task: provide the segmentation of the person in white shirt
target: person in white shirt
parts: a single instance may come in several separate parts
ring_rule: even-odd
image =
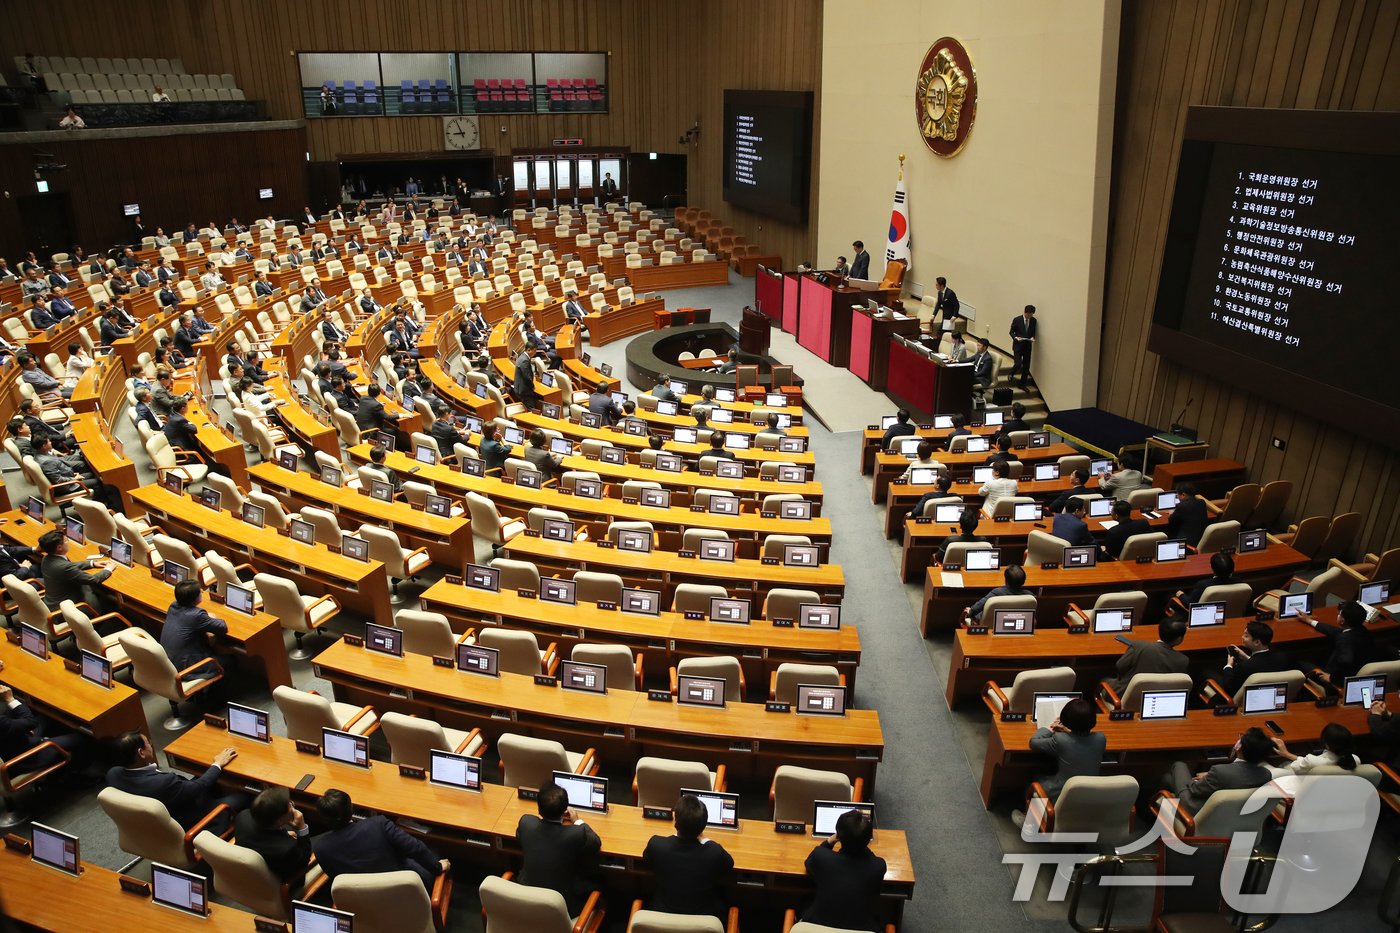
[[[82,117],[76,114],[75,110],[70,105],[64,118],[59,121],[59,126],[65,129],[86,128],[86,124]]]
[[[152,94],[152,102],[160,103],[163,102],[170,102],[171,99],[167,93],[158,85],[156,85]]]
[[[67,345],[69,355],[66,362],[66,376],[65,383],[66,387],[71,388],[76,385],[79,380],[87,370],[95,365],[93,358],[87,354],[82,345],[77,342],[72,342]]]
[[[1324,748],[1306,755],[1300,756],[1289,751],[1281,737],[1277,736],[1271,737],[1275,748],[1275,757],[1283,760],[1283,766],[1267,766],[1275,778],[1306,774],[1318,767],[1336,766],[1348,771],[1353,771],[1360,761],[1354,753],[1354,736],[1348,728],[1338,723],[1329,723],[1322,729],[1321,738]]]
[[[933,456],[936,449],[934,442],[926,439],[921,441],[917,446],[916,452],[917,458],[911,461],[900,478],[908,480],[915,469],[930,468],[945,471],[946,467]]]
[[[997,502],[1006,498],[1015,497],[1018,493],[1018,486],[1017,481],[1008,477],[1009,469],[1005,461],[997,461],[992,464],[993,478],[979,488],[979,494],[985,497],[983,512],[989,516],[994,514]]]
[[[205,271],[201,278],[201,283],[206,290],[215,291],[226,285],[226,282],[218,272],[213,262],[206,262],[205,267]]]

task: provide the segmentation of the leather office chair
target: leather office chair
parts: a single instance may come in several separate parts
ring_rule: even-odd
[[[1317,550],[1312,556],[1315,562],[1328,562],[1335,558],[1344,558],[1351,548],[1362,525],[1362,515],[1358,512],[1349,512],[1334,517],[1328,528],[1327,533]]]
[[[150,541],[161,556],[163,563],[172,562],[184,566],[200,584],[202,588],[207,588],[218,582],[207,559],[195,554],[192,548],[182,540],[157,532]]]
[[[1139,790],[1137,779],[1126,775],[1101,776],[1077,776],[1067,779],[1055,801],[1050,800],[1044,787],[1037,781],[1031,785],[1025,821],[1041,833],[1089,833],[1098,852],[1107,852],[1129,841],[1133,832],[1133,811]]]
[[[1216,519],[1222,521],[1233,520],[1242,522],[1248,519],[1259,502],[1262,495],[1262,487],[1256,483],[1245,483],[1237,486],[1229,492],[1225,499],[1208,503],[1208,510],[1216,512]]]
[[[29,816],[19,809],[15,798],[30,788],[38,789],[46,778],[66,768],[69,761],[69,752],[51,741],[44,741],[8,759],[0,759],[0,830],[6,830],[29,821]],[[41,767],[36,765],[35,759],[51,752],[58,756],[56,760]]]
[[[688,528],[682,534],[682,549],[698,552],[701,542],[705,540],[729,540],[728,534],[722,530],[705,528]]]
[[[1077,605],[1071,602],[1065,617],[1066,623],[1070,625],[1084,624],[1092,630],[1096,613],[1101,610],[1131,609],[1134,624],[1142,624],[1145,620],[1148,597],[1144,591],[1134,590],[1100,594],[1096,599],[1093,607],[1086,612]]]
[[[393,531],[378,526],[365,524],[359,528],[357,535],[368,542],[369,559],[382,562],[391,581],[392,597],[399,599],[399,585],[402,580],[415,580],[419,574],[431,566],[432,560],[425,548],[410,549],[402,547],[398,537]]]
[[[1235,584],[1214,585],[1205,588],[1200,598],[1199,602],[1217,602],[1222,601],[1226,602],[1225,611],[1227,619],[1247,615],[1253,595],[1252,587],[1246,583]]]
[[[286,531],[292,518],[301,518],[301,512],[288,512],[284,510],[279,500],[267,493],[259,491],[249,491],[246,496],[247,501],[263,509],[264,513],[264,521],[267,526]]]
[[[305,900],[319,890],[328,879],[318,866],[313,865],[297,885],[282,881],[270,871],[265,860],[257,851],[234,844],[205,829],[193,838],[194,851],[211,868],[219,894],[257,914],[275,920],[286,921],[290,919],[291,900],[294,895]]]
[[[50,506],[57,507],[62,515],[66,515],[68,508],[78,499],[87,496],[87,489],[80,480],[71,480],[54,483],[45,475],[35,459],[31,456],[23,456],[20,462],[25,476],[36,489],[40,499]],[[164,434],[156,435],[164,440]]]
[[[626,933],[739,933],[739,911],[737,907],[729,907],[725,923],[715,916],[686,915],[643,909],[642,900],[633,900]]]
[[[1299,577],[1292,578],[1286,587],[1267,591],[1254,600],[1254,608],[1259,611],[1278,612],[1283,596],[1293,593],[1308,592],[1313,594],[1314,609],[1325,606],[1334,600],[1342,602],[1356,598],[1359,590],[1359,582],[1342,568],[1333,566],[1316,574],[1309,581]]]
[[[465,495],[474,542],[487,544],[492,554],[510,538],[523,529],[525,525],[517,519],[503,519],[492,500],[469,490]],[[480,563],[481,551],[478,547],[472,561]]]
[[[1289,530],[1276,536],[1280,542],[1297,550],[1313,560],[1324,540],[1332,520],[1326,516],[1310,516],[1297,523],[1289,526]]]
[[[404,652],[432,656],[453,657],[458,638],[453,631],[446,616],[439,613],[405,609],[399,609],[394,616],[395,625],[404,631]]]
[[[313,691],[306,691],[279,685],[272,690],[274,700],[284,719],[287,736],[291,739],[321,744],[323,727],[365,736],[372,735],[380,726],[373,707],[330,701]]]
[[[1023,594],[1025,595],[1006,595],[990,597],[985,601],[980,618],[981,623],[990,626],[994,621],[996,612],[1007,610],[1034,610],[1038,607],[1035,595]]]
[[[390,746],[391,762],[427,769],[430,764],[430,751],[439,750],[480,757],[487,745],[478,728],[468,731],[447,728],[430,719],[387,711],[379,719],[385,738]]]
[[[202,482],[209,473],[208,467],[198,462],[192,453],[185,451],[178,451],[172,448],[164,433],[156,433],[145,441],[145,448],[158,478],[162,480],[167,473],[176,473],[188,484]]]
[[[163,565],[163,560],[151,544],[148,536],[149,528],[144,528],[122,513],[115,513],[113,517],[113,521],[122,540],[131,545],[133,564],[138,566],[159,567]]]
[[[538,568],[532,562],[503,558],[494,558],[488,566],[499,571],[499,583],[502,591],[510,592],[522,589],[527,589],[539,592],[541,580]]]
[[[215,821],[232,813],[227,805],[221,804],[214,808],[187,832],[170,815],[164,804],[154,798],[129,793],[108,786],[97,794],[98,805],[117,827],[119,849],[134,856],[185,870],[194,870],[197,866],[194,840]],[[231,819],[230,826],[222,835],[225,839],[232,834]]]
[[[1281,683],[1286,685],[1288,702],[1296,702],[1306,687],[1311,693],[1314,688],[1309,687],[1304,673],[1300,670],[1278,672],[1260,672],[1248,676],[1233,696],[1228,695],[1218,681],[1213,678],[1208,678],[1199,694],[1200,702],[1209,705],[1218,700],[1243,708],[1245,696],[1248,688],[1265,684]],[[1310,698],[1315,699],[1320,697],[1322,690],[1318,689]]]
[[[1027,552],[1024,567],[1041,567],[1047,560],[1058,564],[1062,561],[1064,548],[1069,547],[1071,542],[1054,535],[1037,529],[1029,531]]]
[[[1196,545],[1196,550],[1202,554],[1214,553],[1226,547],[1235,547],[1238,543],[1241,524],[1238,520],[1228,520],[1215,523],[1207,526]]]
[[[789,501],[800,501],[805,498],[800,494],[794,493],[777,493],[764,496],[760,503],[760,512],[772,512],[776,513],[780,511],[782,502]]]
[[[1140,557],[1155,557],[1156,543],[1167,540],[1166,532],[1149,532],[1130,536],[1125,540],[1118,559],[1123,562],[1134,561]]]
[[[502,783],[509,787],[540,787],[551,780],[554,770],[578,774],[596,775],[600,769],[595,749],[589,748],[581,754],[568,751],[557,741],[540,739],[506,733],[497,738],[497,746],[502,768]]]
[[[573,578],[576,588],[576,599],[578,603],[595,603],[599,601],[607,601],[616,604],[620,604],[624,583],[622,578],[616,574],[591,571],[577,571]]]
[[[608,540],[616,544],[619,532],[624,531],[631,531],[644,533],[650,535],[655,543],[656,537],[654,527],[651,522],[643,521],[613,521],[608,524],[606,534]]]
[[[542,531],[545,520],[572,521],[569,515],[563,511],[541,507],[533,507],[527,512],[526,523],[527,529],[534,531]],[[561,489],[563,484],[561,480]]]
[[[805,603],[818,603],[822,601],[819,594],[813,590],[778,587],[769,591],[763,602],[761,614],[764,619],[771,620],[777,618],[796,620],[799,616],[801,605]]]
[[[1165,490],[1155,487],[1134,490],[1128,493],[1127,500],[1134,510],[1154,510],[1158,501],[1158,496]]]
[[[137,634],[137,630],[132,629],[118,632],[118,643],[130,659],[134,683],[141,689],[161,696],[169,702],[172,714],[161,725],[169,731],[182,731],[194,722],[180,717],[180,703],[196,697],[222,678],[223,672],[216,662],[210,659],[201,660],[178,672],[157,640]]]
[[[562,474],[559,481],[559,487],[561,491],[572,493],[578,480],[591,480],[595,482],[601,482],[601,476],[597,472],[587,471],[569,470]],[[533,469],[533,465],[528,468]]]
[[[780,702],[795,703],[798,685],[839,686],[845,685],[845,678],[835,666],[785,662],[770,674],[769,699]]]
[[[1075,454],[1062,456],[1057,459],[1061,477],[1069,477],[1076,470],[1082,469],[1088,471],[1091,464],[1091,459],[1088,455]]]
[[[671,609],[676,613],[696,612],[701,613],[708,617],[711,598],[726,598],[730,595],[724,587],[716,585],[688,583],[681,583],[676,588]]]
[[[205,477],[205,484],[219,491],[221,495],[220,501],[221,509],[228,511],[239,516],[245,500],[245,494],[229,477],[216,473],[211,473]]]
[[[1258,788],[1224,789],[1214,791],[1194,815],[1178,805],[1174,809],[1174,818],[1171,827],[1178,837],[1192,837],[1231,838],[1237,833],[1258,834],[1273,808],[1269,806],[1256,807],[1251,813],[1244,813],[1243,808]],[[1165,800],[1176,800],[1175,794],[1162,790],[1152,803],[1153,812],[1158,814]]]
[[[969,542],[955,541],[948,544],[944,553],[943,564],[965,566],[968,551],[976,551],[991,550],[994,546],[989,542]]]
[[[591,893],[577,920],[570,916],[563,896],[554,890],[523,885],[510,880],[509,874],[505,877],[488,876],[480,883],[479,894],[485,919],[485,933],[590,933],[598,933],[605,918],[605,906],[598,891]]]
[[[634,656],[630,648],[622,645],[593,644],[579,643],[572,648],[570,659],[574,661],[601,665],[606,668],[605,685],[608,690],[641,691],[643,682],[644,655],[639,652]]]
[[[1002,712],[1033,713],[1034,695],[1038,692],[1067,692],[1073,689],[1076,679],[1076,672],[1069,665],[1032,670],[1024,670],[1017,673],[1010,687],[1004,689],[993,681],[986,681],[983,697],[984,702],[993,714],[999,716]]]
[[[416,872],[405,869],[391,872],[341,874],[331,884],[333,900],[337,907],[353,914],[355,929],[364,933],[440,933],[445,930],[453,885],[450,870],[436,875],[431,894],[424,889],[421,878]]]
[[[264,610],[277,617],[283,629],[292,631],[295,639],[295,646],[288,656],[295,660],[305,660],[312,655],[302,645],[306,635],[318,631],[328,622],[340,613],[340,607],[332,595],[317,597],[301,594],[297,585],[291,581],[265,573],[259,573],[254,576],[254,584],[264,601]]]
[[[123,631],[132,633],[134,637],[142,637],[154,641],[151,635],[143,629],[133,627],[129,621],[119,613],[113,612],[92,618],[71,600],[65,600],[60,603],[61,617],[72,633],[77,647],[106,658],[110,662],[113,675],[131,665],[131,660],[120,643],[119,636]],[[100,634],[96,626],[105,623],[117,623],[121,628],[107,635]]]
[[[16,605],[14,610],[20,621],[45,633],[50,644],[54,645],[71,636],[71,631],[59,610],[50,610],[38,590],[32,584],[13,575],[8,574],[0,578],[0,583]],[[92,609],[85,603],[81,603],[85,608]]]
[[[622,497],[625,499],[639,499],[642,489],[659,489],[663,488],[661,483],[655,481],[637,480],[625,480],[622,486]]]
[[[1097,701],[1101,711],[1106,713],[1112,710],[1129,710],[1135,712],[1141,712],[1144,691],[1185,690],[1189,692],[1192,687],[1192,679],[1189,673],[1175,674],[1140,673],[1134,675],[1123,689],[1121,696],[1105,681],[1100,682],[1100,694]]]
[[[676,666],[671,668],[671,691],[674,697],[677,692],[677,679],[679,675],[689,675],[710,678],[724,678],[726,683],[725,692],[726,702],[741,703],[746,692],[746,684],[741,664],[737,658],[726,656],[716,657],[693,657],[680,659]]]
[[[1275,480],[1264,485],[1258,502],[1252,511],[1246,523],[1248,527],[1270,529],[1276,525],[1293,491],[1293,482],[1286,480]]]
[[[840,772],[830,772],[790,765],[781,765],[776,769],[769,796],[773,820],[811,822],[814,802],[820,800],[861,802],[863,793],[863,779],[857,777],[853,784],[850,777]]]
[[[684,789],[718,791],[725,791],[725,765],[720,764],[714,772],[703,762],[679,761],[654,757],[642,757],[637,762],[633,783],[635,806],[674,807]]]
[[[998,499],[988,517],[995,519],[1001,517],[1010,517],[1014,515],[1014,509],[1016,505],[1036,502],[1035,497],[1017,495]]]
[[[812,542],[809,536],[801,535],[770,534],[764,539],[760,557],[783,559],[785,546],[791,545],[810,546]]]
[[[254,608],[260,608],[262,604],[261,596],[257,591],[251,577],[256,572],[250,563],[235,565],[211,548],[203,554],[214,580],[211,591],[225,599],[227,595],[226,587],[230,584],[242,586],[253,591]],[[240,576],[240,571],[246,571],[251,575],[246,579]]]
[[[529,676],[540,674],[554,675],[558,665],[557,643],[550,642],[545,649],[541,650],[535,635],[531,633],[487,625],[477,631],[477,644],[496,649],[499,653],[498,670]]]

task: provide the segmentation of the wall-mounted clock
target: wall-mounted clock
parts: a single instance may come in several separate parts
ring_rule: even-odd
[[[480,148],[480,134],[478,118],[474,116],[453,116],[444,118],[443,122],[444,140],[445,148],[452,150],[475,150]]]

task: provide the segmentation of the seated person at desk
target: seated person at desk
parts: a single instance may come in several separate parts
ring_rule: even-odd
[[[485,466],[486,471],[498,471],[503,470],[506,459],[511,455],[510,447],[503,443],[501,430],[497,427],[489,429],[490,435],[484,433],[478,449]]]
[[[885,452],[889,451],[894,440],[900,437],[916,434],[915,426],[910,423],[910,413],[906,410],[901,409],[896,414],[896,422],[885,430],[880,443],[880,451]]]
[[[733,451],[729,450],[724,447],[724,441],[725,437],[724,432],[716,430],[711,433],[710,440],[710,449],[702,455],[707,456],[731,460],[736,460],[737,456]]]
[[[969,352],[962,331],[952,331],[950,337],[950,346],[947,353],[943,355],[947,362],[954,363],[963,363],[969,359]]]
[[[99,328],[99,338],[102,346],[110,346],[116,341],[130,335],[130,330],[121,327],[118,320],[118,315],[115,308],[110,307],[103,313]]]
[[[1178,674],[1187,672],[1189,665],[1188,657],[1176,649],[1184,640],[1188,628],[1186,618],[1177,617],[1164,619],[1158,623],[1158,639],[1154,641],[1134,640],[1119,636],[1119,640],[1127,642],[1127,649],[1115,664],[1116,677],[1107,681],[1109,685],[1116,693],[1121,694],[1134,675],[1141,673],[1158,674]]]
[[[562,459],[550,452],[548,448],[549,438],[542,429],[536,428],[530,435],[529,444],[525,450],[525,459],[533,465],[547,479],[561,477],[564,471]]]
[[[182,672],[204,660],[212,660],[226,671],[235,666],[233,657],[222,655],[216,658],[211,651],[209,636],[227,635],[228,628],[225,622],[211,615],[201,607],[202,590],[196,579],[187,579],[174,585],[174,600],[168,608],[158,641],[177,670]],[[215,673],[206,667],[184,675],[188,678],[197,678]]]
[[[770,412],[767,418],[766,424],[760,433],[773,434],[782,437],[787,436],[787,432],[780,425],[780,421],[778,413],[774,412]]]
[[[934,442],[930,439],[924,439],[919,442],[916,449],[916,458],[909,463],[900,478],[907,481],[915,469],[931,469],[945,470],[944,465],[933,456],[936,450]]]
[[[231,367],[235,363],[242,365],[246,371],[246,375],[261,385],[272,377],[261,368],[260,363],[249,354],[245,355],[240,353],[241,347],[237,342],[229,342],[226,346],[225,364]]]
[[[157,384],[152,393],[151,404],[159,416],[167,420],[173,415],[177,402],[189,400],[192,396],[191,392],[177,394],[173,392],[173,373],[169,370],[158,370],[157,375]]]
[[[933,490],[922,495],[915,503],[908,515],[914,517],[923,517],[925,508],[928,502],[934,499],[956,499],[958,504],[962,502],[962,498],[951,494],[953,482],[952,474],[943,469],[937,476]]]
[[[1085,520],[1088,507],[1087,500],[1081,497],[1072,500],[1070,507],[1064,512],[1054,515],[1052,523],[1051,533],[1075,546],[1095,546],[1096,542]]]
[[[397,492],[401,486],[401,481],[396,471],[392,470],[386,466],[387,451],[382,444],[377,443],[370,449],[370,458],[371,464]]]
[[[1004,462],[1008,463],[1017,460],[1016,456],[1011,453],[1011,440],[1007,435],[1003,434],[996,439],[997,450],[990,453],[984,461],[984,465],[989,465],[1000,462]]]
[[[266,272],[260,270],[255,273],[255,280],[253,284],[253,290],[256,298],[271,297],[275,292],[276,288],[269,280]]]
[[[594,830],[578,819],[569,807],[567,793],[550,779],[539,790],[537,800],[538,815],[522,814],[515,834],[522,850],[522,865],[518,881],[525,885],[552,889],[564,897],[571,916],[576,916],[585,904],[587,889],[582,877],[595,868],[602,843]]]
[[[850,270],[846,256],[838,256],[835,266],[832,268],[831,273],[838,276],[845,277],[849,276]]]
[[[1088,493],[1087,486],[1089,478],[1089,471],[1083,468],[1074,470],[1071,476],[1073,485],[1070,489],[1056,497],[1049,505],[1048,512],[1053,515],[1065,510],[1073,498]]]
[[[1311,679],[1337,688],[1348,677],[1355,676],[1365,664],[1379,660],[1392,660],[1395,656],[1394,650],[1376,645],[1372,632],[1366,628],[1367,610],[1359,603],[1351,599],[1337,607],[1340,626],[1314,619],[1309,613],[1299,612],[1295,617],[1298,621],[1311,626],[1327,640],[1330,650],[1327,660],[1321,666],[1301,665]]]
[[[62,430],[51,425],[43,419],[41,406],[34,398],[23,398],[19,405],[19,414],[28,430],[31,443],[40,438],[47,438],[51,440],[55,448],[65,453],[72,452],[76,447],[76,443],[70,431]]]
[[[1120,500],[1126,500],[1129,494],[1143,486],[1143,474],[1138,470],[1124,467],[1120,461],[1115,459],[1110,461],[1114,469],[1110,471],[1106,470],[1101,473],[1100,493],[1106,497],[1111,496]]]
[[[1180,497],[1178,504],[1169,516],[1166,531],[1169,539],[1180,539],[1193,546],[1200,540],[1210,522],[1205,500],[1198,497],[1194,485],[1186,482],[1175,487]]]
[[[966,419],[961,414],[956,414],[951,417],[952,428],[944,446],[945,449],[951,450],[952,444],[952,439],[961,436],[970,436],[974,433],[966,426]]]
[[[23,545],[0,545],[0,577],[11,574],[22,580],[30,580],[40,576],[39,566],[40,556],[37,550]],[[0,755],[0,760],[4,759],[4,755]]]
[[[700,421],[708,418],[710,412],[715,406],[715,389],[713,385],[706,384],[700,387],[701,400],[693,404],[690,409],[690,415]]]
[[[321,321],[320,328],[325,341],[333,343],[343,344],[347,338],[346,332],[336,325],[332,309],[324,306],[321,313]]]
[[[1153,528],[1146,518],[1132,518],[1133,508],[1127,500],[1117,500],[1112,507],[1112,520],[1116,523],[1107,532],[1104,540],[1103,551],[1106,558],[1112,560],[1118,560],[1128,539],[1134,535],[1151,533]]]
[[[67,483],[79,483],[95,498],[101,501],[111,509],[120,511],[122,507],[120,493],[116,488],[101,481],[80,451],[61,456],[53,451],[51,439],[46,437],[34,440],[32,444],[33,457],[46,478],[56,486]]]
[[[813,898],[801,913],[802,921],[845,930],[875,931],[882,928],[878,922],[876,907],[887,868],[885,860],[871,852],[869,847],[873,834],[873,824],[869,816],[858,810],[849,810],[837,817],[835,834],[822,841],[809,855],[805,864],[807,876],[813,890]]]
[[[608,393],[596,389],[590,394],[587,404],[588,410],[599,417],[604,426],[616,424],[622,414],[620,408]]]
[[[334,375],[331,379],[331,390],[329,395],[335,401],[338,408],[352,414],[358,410],[359,397],[354,388],[346,379],[338,375]]]
[[[419,839],[401,829],[381,813],[353,822],[353,804],[349,795],[341,790],[330,787],[317,802],[317,813],[327,830],[313,839],[312,850],[321,868],[332,879],[342,874],[359,874],[409,870],[418,875],[426,890],[431,892],[436,877],[451,868],[449,860],[441,859]]]
[[[160,368],[162,360],[172,369],[183,369],[191,364],[191,360],[174,346],[171,337],[162,337],[154,358],[157,368]]]
[[[997,503],[1002,499],[1014,497],[1018,494],[1018,484],[1016,480],[1009,478],[1009,468],[1005,462],[998,462],[991,465],[993,478],[979,487],[979,494],[984,497],[983,511],[990,517],[994,514]]]
[[[83,736],[71,733],[53,734],[56,730],[49,722],[32,711],[26,704],[15,698],[12,687],[0,682],[0,760],[12,761],[47,741],[56,745],[70,756],[70,773],[75,773],[90,762],[89,747]],[[61,760],[61,753],[53,749],[42,749],[18,764],[17,770],[36,771],[51,766]],[[0,675],[5,665],[0,661]]]
[[[247,809],[237,815],[234,822],[236,845],[259,853],[270,872],[280,881],[286,882],[305,874],[311,855],[311,846],[309,829],[302,813],[292,805],[288,788],[274,786],[264,790],[255,797]]]
[[[664,374],[660,374],[656,378],[655,384],[650,394],[659,401],[670,401],[679,402],[679,398],[671,389],[669,385],[669,377]]]
[[[194,315],[187,311],[180,316],[180,325],[175,329],[174,338],[174,347],[187,358],[195,355],[194,344],[202,339],[202,334],[196,327],[194,323]]]
[[[939,549],[937,556],[937,563],[943,564],[950,545],[957,543],[980,543],[987,542],[987,538],[975,533],[981,519],[979,512],[974,508],[965,508],[959,517],[958,522],[960,533],[947,538]]]
[[[1289,751],[1282,736],[1273,736],[1273,757],[1283,763],[1279,766],[1268,766],[1271,774],[1276,778],[1307,774],[1316,768],[1337,767],[1345,771],[1354,771],[1360,762],[1355,753],[1355,737],[1347,727],[1339,723],[1333,722],[1325,725],[1321,731],[1322,749],[1305,755],[1298,755]]]
[[[652,836],[642,857],[657,879],[657,892],[651,897],[651,911],[724,917],[724,889],[734,869],[734,858],[717,842],[703,837],[706,824],[706,808],[694,794],[681,794],[675,809],[676,834],[672,836]]]
[[[990,387],[994,381],[995,361],[990,351],[989,341],[985,338],[978,338],[978,351],[970,360],[973,367],[973,379],[976,387],[984,390]]]
[[[1251,727],[1244,732],[1233,749],[1230,761],[1212,766],[1208,771],[1192,774],[1184,761],[1176,761],[1162,780],[1163,787],[1176,795],[1181,809],[1191,814],[1196,814],[1216,790],[1257,788],[1270,782],[1274,777],[1264,763],[1274,750],[1274,744],[1260,727]]]
[[[241,791],[221,796],[218,780],[223,770],[239,753],[232,747],[226,747],[214,756],[212,765],[200,777],[192,778],[158,769],[156,754],[145,735],[133,729],[120,736],[115,744],[115,757],[119,764],[107,770],[106,785],[131,794],[152,798],[164,805],[171,818],[187,831],[193,827],[217,806],[227,804],[233,811],[240,811],[249,804],[249,795]],[[222,815],[207,828],[217,833],[227,828],[232,822],[232,816]]]
[[[32,387],[36,395],[45,395],[60,396],[66,399],[72,396],[72,388],[63,388],[55,377],[38,367],[38,361],[27,351],[22,351],[15,357],[21,368],[21,379]]]
[[[384,403],[380,400],[381,388],[377,383],[370,383],[364,397],[360,399],[354,415],[357,426],[361,432],[376,430],[393,430],[396,419],[386,413]]]
[[[201,285],[208,291],[213,292],[227,285],[226,281],[218,271],[213,262],[206,262],[204,266],[204,272],[200,278]]]
[[[172,448],[198,453],[199,449],[197,440],[198,428],[187,418],[188,399],[181,398],[176,401],[171,415],[162,428]]]
[[[563,309],[567,321],[582,324],[587,313],[577,295],[577,291],[569,290],[564,297],[566,298]]]
[[[464,445],[468,444],[468,438],[459,431],[451,419],[446,404],[439,402],[434,408],[435,419],[429,429],[429,433],[436,441],[440,450],[444,456],[452,455],[455,445],[460,444]]]
[[[1284,650],[1271,648],[1274,635],[1273,628],[1266,622],[1255,620],[1246,623],[1239,646],[1229,646],[1224,667],[1210,676],[1224,689],[1228,699],[1233,696],[1250,676],[1257,673],[1272,673],[1298,670],[1297,666]]]
[[[1030,590],[1024,587],[1026,576],[1025,571],[1021,566],[1012,564],[1003,570],[1004,584],[991,590],[978,600],[965,611],[965,621],[970,623],[980,621],[983,610],[989,599],[1000,596],[1009,596],[1032,595]]]
[[[1199,601],[1208,587],[1221,586],[1237,584],[1244,581],[1235,574],[1235,564],[1232,555],[1222,552],[1211,554],[1210,563],[1213,576],[1199,581],[1188,590],[1177,591],[1177,597],[1186,608]]]
[[[1040,727],[1029,740],[1030,749],[1056,761],[1056,772],[1037,779],[1045,791],[1050,804],[1054,804],[1067,781],[1076,776],[1099,776],[1107,740],[1105,734],[1093,731],[1097,721],[1096,707],[1088,700],[1078,697],[1065,704],[1056,720],[1048,728]],[[1021,827],[1026,814],[1018,809],[1011,814],[1012,823]]]
[[[1013,402],[1011,406],[1011,420],[1005,422],[999,431],[998,436],[1004,436],[1016,431],[1031,431],[1030,426],[1024,421],[1025,407],[1021,402]]]
[[[735,373],[738,364],[737,353],[736,349],[732,348],[727,351],[724,363],[719,366],[717,371],[721,374],[730,374]]]

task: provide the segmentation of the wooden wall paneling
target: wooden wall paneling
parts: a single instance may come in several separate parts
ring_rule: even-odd
[[[1166,425],[1191,398],[1195,400],[1182,420],[1197,427],[1219,455],[1241,459],[1259,483],[1283,477],[1296,485],[1289,518],[1357,510],[1366,518],[1356,551],[1375,550],[1400,543],[1400,456],[1394,448],[1304,418],[1289,409],[1147,353],[1145,346],[1175,179],[1175,164],[1188,104],[1376,110],[1400,108],[1400,5],[1377,0],[1166,0],[1124,5],[1116,123],[1109,251],[1098,404],[1110,411],[1158,425]],[[1274,436],[1287,440],[1284,452],[1271,446]]]

